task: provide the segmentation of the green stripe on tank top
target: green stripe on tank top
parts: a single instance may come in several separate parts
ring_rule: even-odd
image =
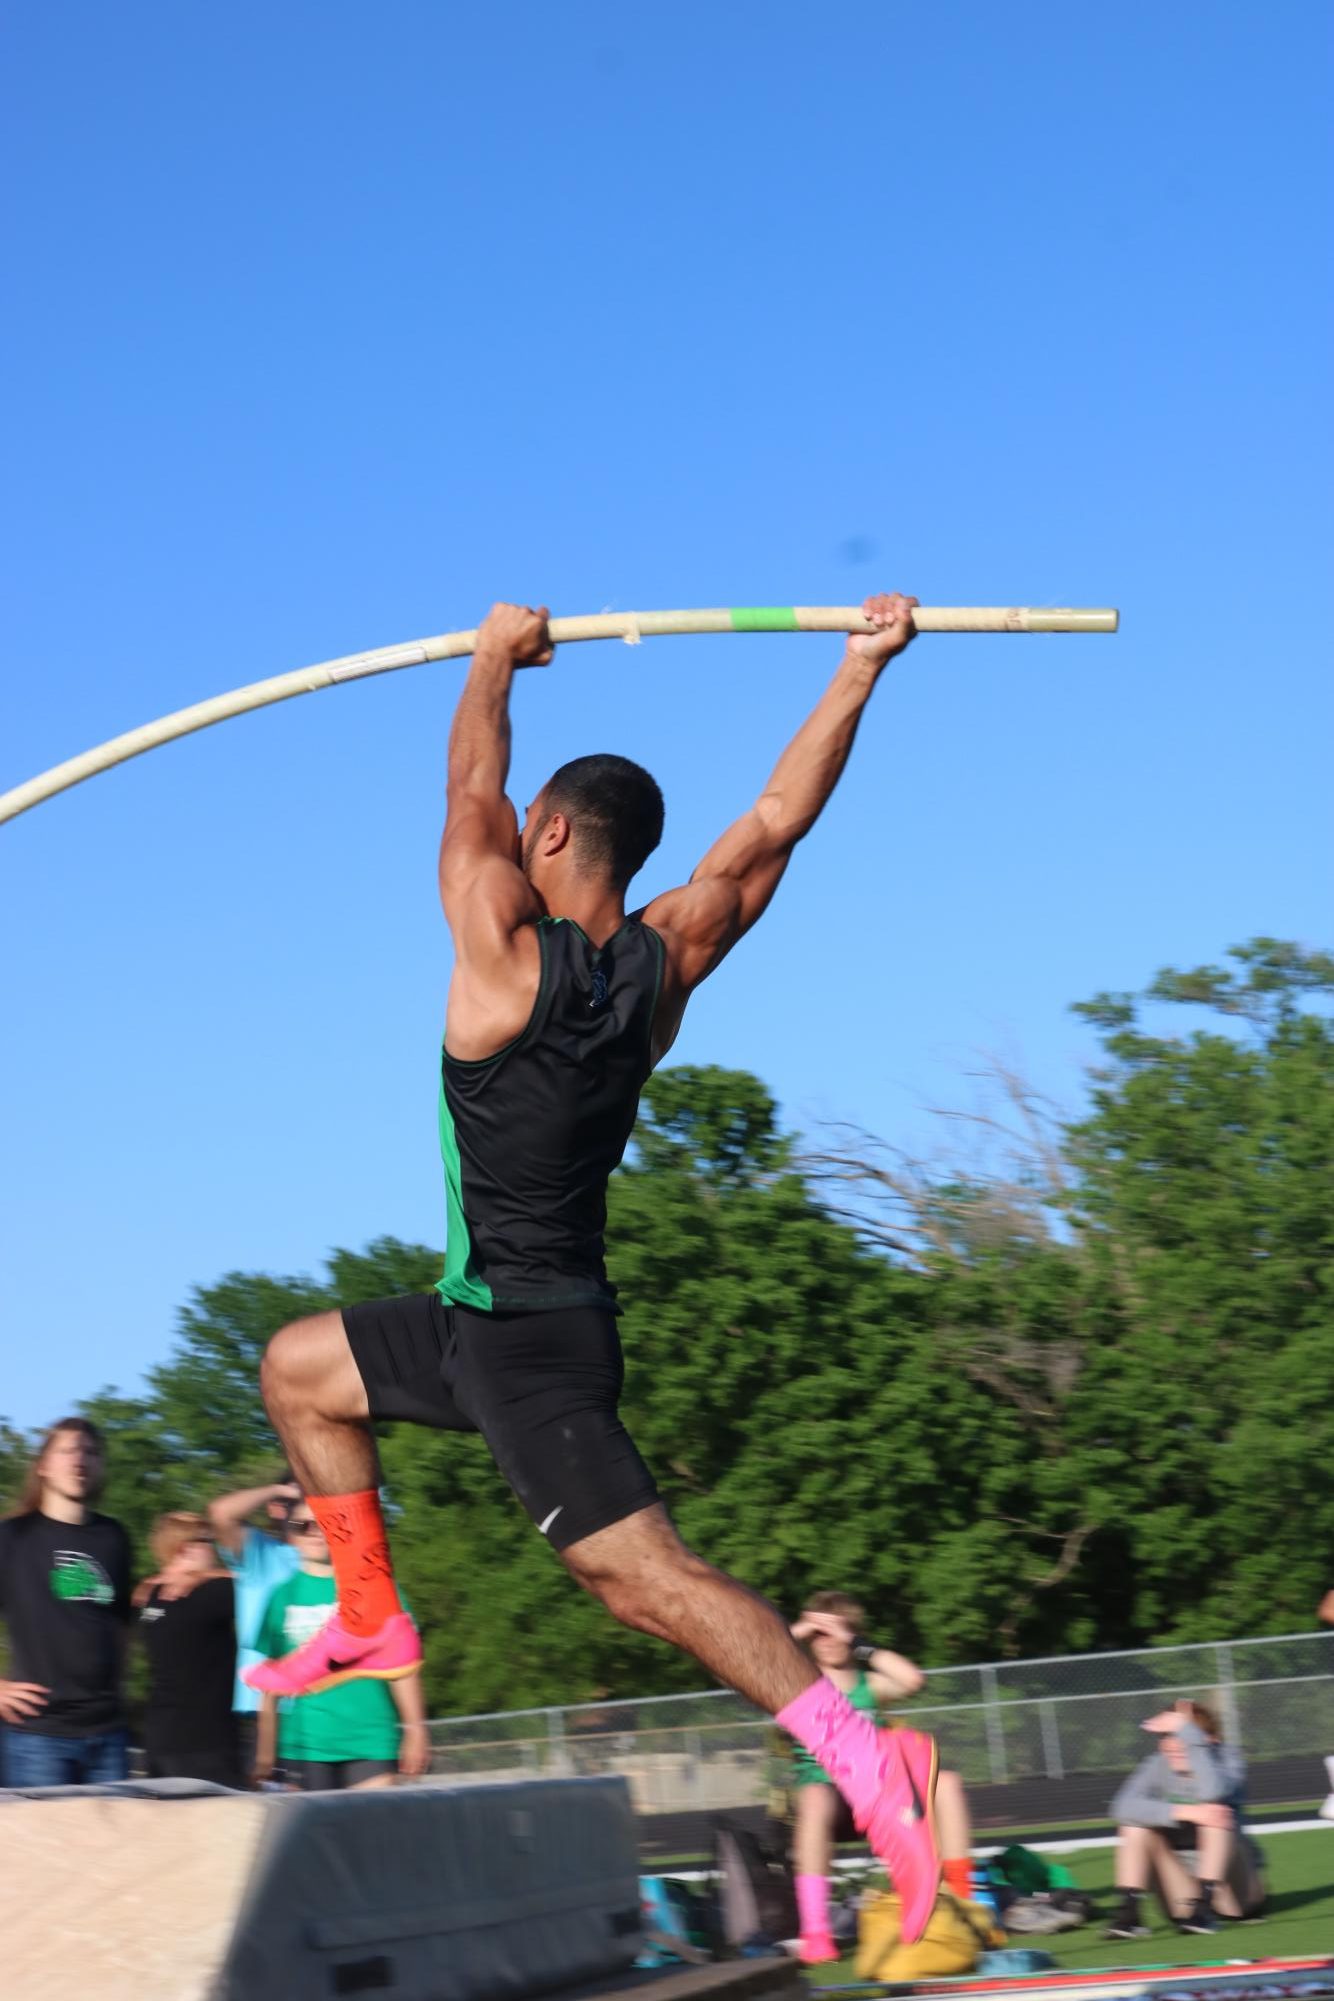
[[[454,1123],[447,1099],[442,1075],[439,1096],[439,1133],[446,1188],[447,1236],[445,1268],[436,1288],[447,1301],[479,1311],[492,1311],[493,1299],[490,1287],[478,1277],[474,1263],[472,1242],[463,1207],[461,1162]]]
[[[800,630],[795,611],[792,607],[746,607],[729,609],[732,628],[735,632],[793,631]]]

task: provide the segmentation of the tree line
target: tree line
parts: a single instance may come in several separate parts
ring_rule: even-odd
[[[623,1410],[687,1541],[787,1608],[822,1585],[852,1589],[867,1603],[872,1633],[929,1664],[1307,1629],[1330,1574],[1334,1506],[1334,956],[1257,938],[1216,967],[1164,972],[1143,995],[1103,994],[1077,1008],[1102,1045],[1084,1117],[1060,1123],[1012,1076],[966,1123],[978,1142],[965,1160],[915,1162],[855,1129],[802,1137],[785,1130],[761,1080],[742,1072],[677,1066],[650,1080],[631,1152],[610,1186],[609,1249],[629,1367]],[[479,1440],[391,1426],[381,1444],[401,1578],[425,1631],[432,1715],[697,1688],[701,1672],[654,1641],[622,1630],[576,1590],[508,1493]],[[279,1458],[256,1388],[263,1343],[285,1320],[332,1305],[428,1288],[440,1274],[440,1250],[387,1238],[333,1255],[318,1278],[237,1272],[192,1293],[169,1354],[137,1395],[106,1388],[80,1407],[106,1430],[111,1472],[103,1506],[126,1522],[147,1569],[145,1531],[156,1513],[275,1475]],[[0,1496],[12,1496],[29,1440],[0,1425]]]

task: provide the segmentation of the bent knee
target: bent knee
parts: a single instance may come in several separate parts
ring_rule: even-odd
[[[359,1415],[356,1404],[365,1405],[364,1393],[339,1312],[325,1312],[283,1325],[269,1340],[260,1365],[260,1382],[264,1397],[314,1402],[333,1415]]]
[[[590,1595],[598,1599],[619,1619],[627,1619],[640,1594],[634,1569],[618,1563],[592,1546],[598,1540],[591,1537],[587,1543],[574,1545],[560,1553],[567,1569],[577,1584]]]
[[[647,1555],[640,1549],[619,1546],[597,1535],[562,1551],[564,1563],[580,1587],[599,1600],[611,1615],[622,1624],[655,1634],[672,1629],[677,1609],[711,1568],[680,1543],[659,1548]]]
[[[267,1394],[271,1389],[287,1387],[308,1370],[310,1344],[305,1338],[306,1322],[296,1321],[283,1326],[268,1339],[260,1365],[261,1386]]]

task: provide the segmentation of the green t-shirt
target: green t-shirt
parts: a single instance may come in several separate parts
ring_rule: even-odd
[[[808,1751],[799,1745],[794,1748],[792,1763],[792,1783],[797,1786],[820,1783],[829,1786],[832,1782],[819,1763]],[[878,1722],[878,1702],[866,1670],[859,1665],[852,1688],[847,1691],[847,1698],[852,1708],[868,1715],[873,1722]]]
[[[392,1698],[383,1680],[364,1678],[348,1681],[321,1693],[279,1701],[278,1754],[282,1759],[333,1762],[360,1760],[397,1760],[399,1748],[399,1722]],[[255,1642],[264,1658],[279,1658],[293,1651],[325,1624],[337,1599],[334,1579],[299,1571],[270,1594]]]

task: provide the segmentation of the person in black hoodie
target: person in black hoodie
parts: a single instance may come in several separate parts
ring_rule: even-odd
[[[131,1612],[130,1544],[122,1524],[92,1510],[103,1483],[105,1464],[101,1435],[89,1420],[76,1417],[62,1419],[48,1431],[34,1458],[17,1505],[0,1524],[0,1612],[8,1628],[11,1678],[0,1680],[4,1780],[11,1787],[108,1782],[127,1776],[128,1739],[121,1692],[126,1632]]]
[[[236,1719],[232,1707],[236,1655],[233,1581],[220,1561],[204,1515],[180,1511],[160,1516],[149,1535],[150,1546],[159,1566],[157,1574],[140,1585],[134,1597],[151,1677],[144,1717],[144,1747],[150,1777],[188,1777],[233,1787],[243,1786]]]

